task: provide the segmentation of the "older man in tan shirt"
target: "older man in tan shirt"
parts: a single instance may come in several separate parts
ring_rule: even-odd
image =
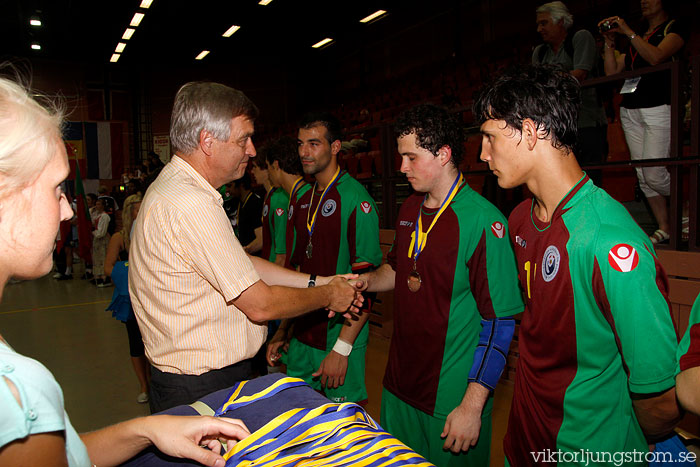
[[[133,229],[130,259],[129,287],[133,306],[143,337],[147,356],[152,365],[150,399],[152,411],[160,411],[177,405],[190,403],[204,395],[251,376],[251,359],[265,341],[268,320],[295,316],[323,307],[342,313],[361,301],[354,288],[343,278],[323,278],[318,282],[328,284],[313,288],[315,277],[287,270],[245,254],[224,211],[222,198],[217,188],[244,175],[249,158],[256,154],[252,139],[257,108],[242,92],[220,84],[199,82],[185,84],[176,95],[171,124],[171,141],[175,154],[148,190]]]

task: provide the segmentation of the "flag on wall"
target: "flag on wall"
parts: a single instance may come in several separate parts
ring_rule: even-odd
[[[71,179],[76,177],[76,163],[80,168],[81,174],[88,179],[99,179],[104,180],[119,178],[123,171],[126,157],[124,139],[126,132],[126,124],[122,122],[67,122],[64,133],[71,169]]]

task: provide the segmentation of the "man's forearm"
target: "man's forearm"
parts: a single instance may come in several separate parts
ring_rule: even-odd
[[[308,286],[310,275],[306,273],[302,273],[288,269],[276,264],[255,256],[249,256],[249,257],[260,277],[267,285],[275,285],[288,287],[305,288]]]
[[[328,307],[331,302],[331,296],[332,290],[331,286],[324,286],[305,289],[280,286],[268,286],[264,281],[258,281],[245,291],[233,302],[235,306],[245,313],[252,321],[261,322],[277,319],[293,318],[314,310]]]

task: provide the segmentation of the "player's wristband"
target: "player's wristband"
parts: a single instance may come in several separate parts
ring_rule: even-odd
[[[311,274],[309,279],[307,287],[309,288],[311,287],[315,287],[316,285],[316,281],[317,275],[315,274]]]
[[[341,355],[346,357],[349,356],[353,348],[353,345],[348,343],[344,341],[339,338],[336,342],[332,350]]]

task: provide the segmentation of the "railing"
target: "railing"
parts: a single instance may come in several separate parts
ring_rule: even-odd
[[[587,169],[607,169],[620,166],[633,168],[655,166],[665,166],[669,172],[671,179],[671,189],[669,207],[669,219],[671,226],[669,249],[679,249],[681,245],[681,229],[683,196],[682,169],[686,167],[689,178],[689,221],[688,250],[699,251],[700,247],[697,231],[698,223],[698,165],[700,161],[699,141],[700,125],[699,113],[700,99],[700,56],[696,56],[691,59],[691,86],[692,90],[691,105],[691,148],[689,156],[683,157],[682,123],[681,112],[684,107],[682,88],[683,77],[681,68],[687,64],[683,61],[666,62],[655,66],[587,80],[582,84],[583,88],[594,87],[622,81],[626,79],[660,71],[668,70],[671,74],[671,142],[669,158],[609,162],[583,167]]]
[[[697,233],[700,206],[698,202],[700,178],[699,168],[700,160],[700,56],[696,56],[691,59],[692,74],[691,146],[689,155],[683,156],[683,130],[681,112],[684,106],[681,84],[684,77],[682,71],[687,62],[681,61],[668,62],[652,67],[624,72],[614,75],[586,80],[581,86],[585,88],[620,82],[629,78],[667,70],[671,75],[671,145],[669,158],[640,160],[608,161],[594,165],[585,165],[583,169],[598,169],[607,170],[625,168],[633,169],[638,167],[663,166],[668,169],[671,177],[671,190],[669,206],[669,218],[671,225],[669,245],[660,247],[675,250],[683,248],[681,233],[683,195],[683,176],[687,174],[688,178],[689,229],[687,249],[691,251],[700,251],[700,238]],[[406,180],[397,174],[394,165],[394,156],[396,145],[395,138],[388,122],[380,122],[367,127],[350,129],[349,134],[370,130],[378,131],[380,135],[380,146],[382,154],[382,175],[366,181],[381,183],[382,209],[381,225],[385,228],[393,229],[398,209],[396,205],[397,197],[395,185]],[[481,175],[490,173],[484,168],[467,170],[468,175]],[[469,111],[468,107],[456,110],[456,112]]]

